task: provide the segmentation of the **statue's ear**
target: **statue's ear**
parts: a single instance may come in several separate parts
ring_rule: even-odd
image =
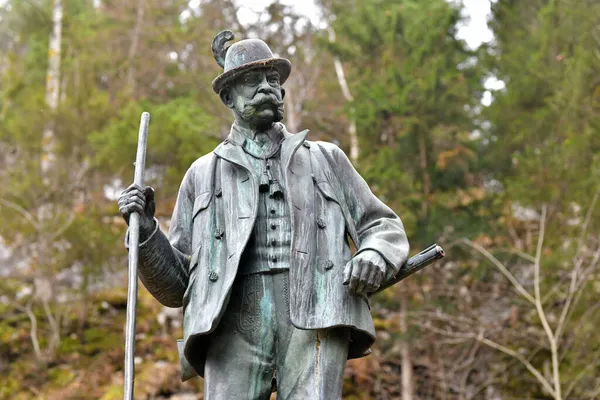
[[[284,88],[281,88],[281,95],[283,100],[285,98],[285,94],[286,92]]]
[[[231,89],[228,87],[224,87],[219,93],[219,95],[222,101],[228,108],[233,109],[234,105],[234,103]]]

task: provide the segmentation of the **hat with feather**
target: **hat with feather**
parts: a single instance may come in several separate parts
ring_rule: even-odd
[[[213,80],[212,85],[214,91],[219,94],[224,87],[247,71],[257,69],[274,69],[278,71],[281,85],[287,80],[291,71],[291,64],[289,60],[282,58],[274,57],[273,53],[266,43],[259,39],[247,39],[239,41],[228,46],[225,46],[226,42],[234,40],[234,35],[232,31],[226,30],[216,35],[212,42],[212,49],[215,59],[220,66],[224,68],[224,72]]]

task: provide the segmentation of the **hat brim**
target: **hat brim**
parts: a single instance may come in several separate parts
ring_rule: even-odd
[[[242,65],[225,72],[214,79],[212,83],[213,90],[218,94],[226,85],[249,70],[262,69],[275,69],[279,73],[280,79],[280,84],[283,85],[289,76],[291,71],[291,63],[289,60],[282,58],[269,58],[269,59],[254,61]]]

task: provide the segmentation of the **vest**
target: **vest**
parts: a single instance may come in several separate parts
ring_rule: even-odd
[[[284,194],[274,193],[272,181],[267,189],[259,191],[257,215],[251,236],[242,256],[239,267],[238,274],[242,275],[290,269],[291,223],[290,214],[285,197],[287,194],[285,188],[281,188]],[[254,148],[257,144],[250,140],[246,140],[244,146],[253,168],[252,172],[259,182],[265,183],[266,177],[262,177],[266,163],[266,167],[269,171],[269,176],[278,181],[279,185],[283,185],[282,178],[283,174],[279,151],[266,161],[252,155]]]

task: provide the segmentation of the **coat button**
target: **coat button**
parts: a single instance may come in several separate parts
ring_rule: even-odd
[[[216,193],[216,197],[221,197],[222,195],[222,189],[220,188],[218,189],[217,189]]]
[[[325,269],[327,270],[331,270],[329,269],[333,268],[334,264],[331,260],[327,260],[325,263]]]
[[[209,276],[209,280],[212,282],[216,282],[218,279],[218,274],[216,272],[212,271],[213,272],[210,272]]]
[[[318,227],[322,229],[326,227],[326,224],[323,218],[319,217],[318,219],[317,217],[317,223]]]
[[[215,232],[215,238],[219,240],[224,236],[224,231],[223,231],[219,229]]]

